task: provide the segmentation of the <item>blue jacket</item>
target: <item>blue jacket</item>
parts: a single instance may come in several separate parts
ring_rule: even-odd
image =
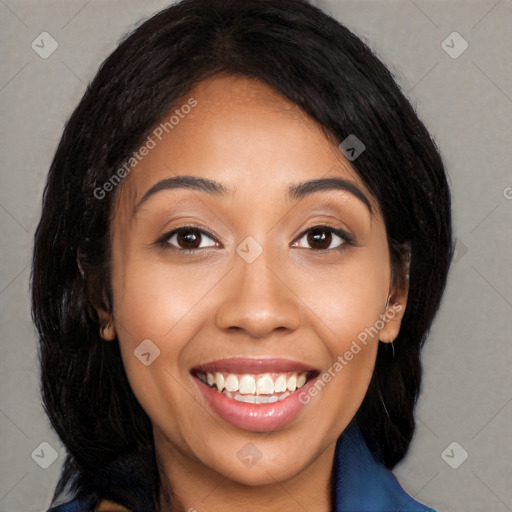
[[[435,512],[435,510],[419,503],[404,491],[391,471],[378,462],[377,458],[367,445],[356,425],[353,421],[341,435],[337,442],[333,466],[333,512]],[[116,495],[105,496],[95,491],[83,491],[71,501],[50,508],[47,512],[91,512],[103,496],[112,498]],[[122,469],[122,463],[112,474],[112,487],[118,489],[122,488],[134,490],[144,488],[144,484]],[[132,512],[152,512],[149,497],[141,496],[139,491],[139,500],[141,505]],[[129,503],[123,503],[119,498],[119,492],[116,501],[128,507]]]

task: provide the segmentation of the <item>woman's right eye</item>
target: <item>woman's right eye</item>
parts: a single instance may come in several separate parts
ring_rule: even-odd
[[[156,243],[162,248],[176,250],[184,252],[218,246],[218,242],[216,242],[212,235],[204,230],[191,226],[185,226],[172,230],[158,240]],[[203,239],[208,239],[211,243],[202,246]]]

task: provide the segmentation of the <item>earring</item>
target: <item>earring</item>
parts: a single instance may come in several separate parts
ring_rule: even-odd
[[[391,359],[393,360],[395,356],[394,341],[396,340],[388,341],[387,341],[379,339],[380,344],[381,343],[383,343],[386,345],[391,345],[392,354],[392,358]],[[386,350],[387,352],[387,349]]]
[[[395,356],[394,341],[396,340],[393,340],[389,343],[387,344],[391,345],[392,351],[392,360],[393,360]]]

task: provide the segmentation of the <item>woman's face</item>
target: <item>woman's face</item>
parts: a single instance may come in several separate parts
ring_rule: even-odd
[[[320,127],[294,105],[269,87],[251,79],[218,75],[198,84],[171,113],[173,121],[153,132],[144,154],[123,183],[111,226],[112,242],[113,318],[126,372],[135,396],[152,420],[157,451],[162,457],[179,461],[180,468],[219,473],[243,484],[258,485],[289,479],[304,472],[324,456],[331,462],[336,439],[354,416],[363,399],[373,371],[379,338],[392,341],[398,332],[401,313],[382,323],[390,288],[390,261],[385,227],[377,205],[338,148],[326,138]]]

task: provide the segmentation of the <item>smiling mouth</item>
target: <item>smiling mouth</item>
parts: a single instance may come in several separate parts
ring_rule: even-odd
[[[192,374],[211,388],[228,397],[241,402],[256,404],[265,404],[277,402],[283,400],[302,387],[310,380],[316,377],[320,373],[317,371],[304,371],[306,372],[293,371],[274,373],[269,372],[265,373],[253,374],[245,373],[239,374],[216,371],[209,372],[205,371],[193,371]]]

